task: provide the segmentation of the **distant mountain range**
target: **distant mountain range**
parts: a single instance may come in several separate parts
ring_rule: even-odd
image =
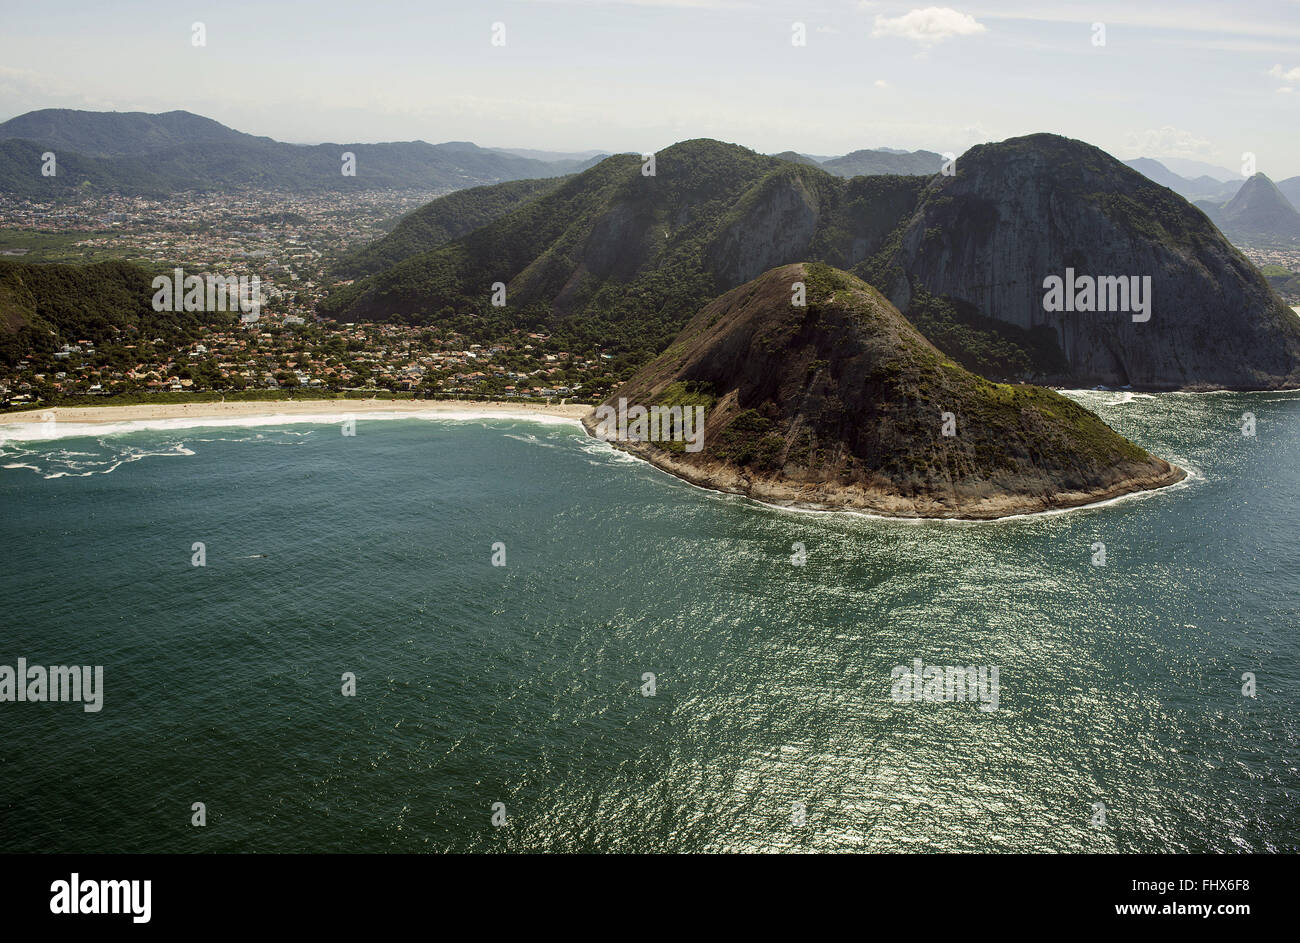
[[[818,166],[840,177],[850,177],[862,175],[906,175],[929,176],[940,172],[945,159],[938,153],[922,150],[911,152],[889,148],[859,150],[839,157],[827,158],[817,158],[789,150],[772,156],[777,158],[811,166]]]
[[[35,198],[71,195],[86,189],[152,197],[173,192],[249,186],[300,191],[374,188],[425,189],[460,188],[510,180],[557,177],[585,170],[608,155],[597,151],[561,152],[522,148],[481,147],[469,142],[428,143],[419,141],[366,144],[291,144],[238,131],[209,118],[178,110],[161,114],[42,109],[0,123],[0,191]],[[789,150],[774,157],[821,168],[839,177],[887,174],[929,176],[938,172],[944,160],[937,152],[878,147],[829,158]],[[1188,199],[1225,203],[1242,184],[1231,171],[1200,162],[1169,158],[1163,162],[1143,157],[1125,163]],[[1293,203],[1300,203],[1300,175],[1277,182],[1278,189]],[[58,172],[54,177],[41,177],[42,153],[55,152]],[[357,155],[357,176],[342,176],[342,153]]]
[[[558,152],[521,148],[484,148],[468,142],[297,145],[240,132],[211,119],[180,110],[160,114],[46,109],[23,114],[0,124],[0,192],[33,199],[67,198],[88,192],[115,192],[130,196],[161,197],[172,193],[252,187],[300,192],[375,189],[457,189],[513,180],[560,177],[587,169],[608,155],[598,152]],[[943,158],[932,152],[877,148],[821,159],[786,151],[781,158],[822,167],[839,176],[887,174],[929,175],[939,171]],[[356,155],[356,176],[343,176],[342,156],[346,151]],[[56,175],[42,176],[43,154],[55,153]]]
[[[0,140],[18,139],[38,142],[52,149],[73,151],[87,157],[104,158],[141,155],[172,147],[233,145],[252,143],[273,144],[272,139],[238,132],[211,119],[183,111],[155,114],[135,112],[94,112],[63,109],[44,109],[23,114],[0,124]]]
[[[880,175],[887,174],[931,176],[940,172],[944,162],[942,155],[929,151],[901,152],[890,149],[858,150],[846,155],[822,162],[821,167],[840,177],[851,177],[861,175]]]
[[[839,177],[808,163],[760,155],[741,147],[705,139],[679,143],[657,153],[657,175],[645,176],[633,155],[617,155],[511,207],[512,197],[475,196],[473,204],[489,222],[441,245],[414,239],[375,248],[401,261],[330,293],[321,312],[341,320],[393,320],[436,324],[484,337],[514,328],[544,329],[574,345],[605,344],[639,363],[662,350],[702,303],[781,264],[823,261],[876,285],[944,354],[991,379],[1015,378],[1071,385],[1255,389],[1300,384],[1300,324],[1261,275],[1194,206],[1093,146],[1047,133],[975,147],[960,157],[957,175]],[[1128,312],[1049,311],[1044,300],[1045,277],[1149,277],[1149,320],[1134,321]],[[489,304],[490,285],[507,285],[507,306]]]
[[[1205,176],[1222,181],[1240,181],[1241,177],[1240,172],[1204,161],[1185,158],[1171,157],[1159,157],[1159,162],[1175,173],[1189,179]]]
[[[1219,176],[1204,174],[1192,178],[1180,175],[1161,162],[1147,157],[1123,162],[1155,182],[1175,191],[1199,207],[1233,240],[1241,243],[1288,242],[1297,238],[1294,206],[1300,204],[1300,176],[1291,177],[1275,184],[1261,173],[1244,183],[1240,178],[1219,179],[1229,171],[1196,162],[1183,162],[1182,166],[1190,165],[1209,169]],[[1239,201],[1235,198],[1243,193],[1247,197]]]
[[[538,160],[545,162],[570,162],[578,164],[588,163],[592,158],[608,156],[612,151],[593,150],[574,152],[562,152],[523,148],[492,147],[487,149],[516,156]]]
[[[50,109],[24,114],[0,124],[0,191],[34,199],[69,197],[88,190],[154,197],[185,191],[254,187],[304,192],[379,189],[451,189],[509,180],[562,176],[589,167],[599,157],[545,161],[462,142],[431,144],[420,141],[371,144],[293,145],[236,131],[208,118],[181,111],[160,114],[101,112]],[[42,176],[43,153],[55,153],[56,175]],[[343,175],[343,154],[355,154],[355,176]]]
[[[1187,178],[1171,170],[1161,162],[1150,158],[1140,158],[1123,162],[1160,185],[1173,190],[1191,201],[1202,199],[1225,201],[1233,196],[1241,185],[1242,181],[1240,177],[1224,181],[1208,175],[1201,175],[1194,178]]]
[[[1279,188],[1264,174],[1258,173],[1246,181],[1231,199],[1221,204],[1198,200],[1197,204],[1229,238],[1239,242],[1279,241],[1300,243],[1300,214]]]

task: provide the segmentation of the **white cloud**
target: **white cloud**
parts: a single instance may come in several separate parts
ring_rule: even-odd
[[[1300,66],[1289,69],[1284,69],[1282,65],[1278,64],[1273,66],[1268,73],[1272,77],[1281,80],[1285,85],[1276,90],[1280,93],[1291,93],[1293,84],[1300,83]]]
[[[959,153],[974,145],[993,141],[998,138],[982,126],[979,122],[963,127],[955,139],[960,142],[960,147],[955,150]]]
[[[986,27],[972,16],[947,7],[929,7],[922,9],[915,9],[901,16],[892,18],[876,15],[872,37],[896,37],[910,40],[929,46],[955,36],[975,35],[986,31]]]
[[[876,79],[873,85],[877,88],[886,89],[891,87],[889,82],[883,79]]]
[[[97,110],[115,110],[114,100],[96,95],[86,95],[72,89],[64,83],[30,70],[0,66],[0,115],[16,115],[41,108],[56,107]]]
[[[1159,128],[1148,129],[1140,132],[1130,132],[1125,136],[1126,146],[1139,156],[1156,157],[1162,156],[1179,157],[1192,159],[1205,158],[1214,154],[1214,148],[1210,141],[1198,137],[1191,132],[1167,125]]]

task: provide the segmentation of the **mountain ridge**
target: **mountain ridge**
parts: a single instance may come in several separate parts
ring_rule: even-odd
[[[1152,389],[1273,388],[1300,384],[1300,327],[1258,271],[1187,201],[1093,146],[1054,135],[1034,135],[976,147],[958,159],[956,175],[836,177],[825,170],[705,139],[682,142],[657,154],[657,177],[646,178],[636,157],[612,157],[537,199],[456,240],[409,257],[392,268],[331,291],[320,312],[335,318],[439,322],[462,332],[525,327],[557,332],[568,346],[614,345],[639,363],[666,347],[691,311],[708,299],[780,264],[807,258],[850,270],[874,284],[964,366],[996,379],[1010,377],[1073,386],[1102,384]],[[1070,317],[1044,310],[1044,278],[1069,268],[1095,275],[1149,275],[1157,287],[1155,320],[1140,333],[1126,315]],[[497,282],[507,285],[507,307],[488,307],[488,287]]]
[[[849,177],[864,175],[913,175],[928,176],[940,172],[946,158],[937,153],[923,150],[909,152],[886,148],[858,150],[842,156],[821,162],[821,167],[838,176]]]
[[[1300,240],[1300,215],[1278,186],[1262,173],[1257,173],[1243,183],[1231,199],[1224,203],[1216,205],[1198,204],[1225,234],[1238,241],[1253,242],[1263,240]]]
[[[869,263],[870,279],[909,317],[916,288],[969,306],[977,313],[1027,329],[1046,326],[1054,332],[1069,369],[1042,377],[1047,384],[1079,386],[1105,385],[1152,389],[1265,389],[1300,385],[1300,325],[1256,268],[1194,206],[1090,144],[1041,133],[978,146],[963,154],[956,177],[932,177],[912,219],[906,224],[893,251]],[[1044,278],[1063,275],[1069,269],[1092,276],[1149,276],[1154,298],[1150,319],[1138,324],[1123,310],[1083,314],[1047,311]]]
[[[1172,170],[1160,161],[1150,158],[1138,158],[1122,162],[1127,166],[1137,171],[1155,182],[1172,190],[1191,202],[1202,199],[1218,201],[1230,199],[1240,187],[1242,182],[1240,179],[1225,181],[1203,174],[1193,178],[1189,178]]]
[[[300,192],[375,189],[453,189],[512,180],[562,176],[587,167],[592,159],[549,163],[463,142],[421,142],[290,144],[237,131],[208,118],[179,110],[158,115],[140,112],[92,112],[63,109],[48,109],[20,115],[0,124],[0,191],[31,199],[68,198],[85,191],[116,192],[131,196],[160,197],[179,192],[252,187]],[[57,174],[42,175],[43,153],[55,152]],[[355,176],[343,175],[343,153],[355,155]]]

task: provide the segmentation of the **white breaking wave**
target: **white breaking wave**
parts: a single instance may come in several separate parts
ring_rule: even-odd
[[[21,458],[27,461],[10,461],[0,466],[4,469],[33,471],[46,479],[55,479],[67,477],[88,477],[98,474],[109,474],[124,464],[154,457],[185,457],[197,454],[182,443],[176,443],[163,450],[147,450],[130,447],[121,449],[100,440],[106,451],[101,456],[94,453],[58,451],[41,452],[30,449],[0,450],[0,457],[7,459]],[[69,456],[81,456],[74,460]]]
[[[508,433],[504,433],[505,437],[517,441],[546,448],[559,448],[555,444],[543,441],[533,434],[519,435]]]
[[[532,422],[544,425],[581,425],[577,419],[522,411],[517,412],[466,410],[453,412],[364,411],[353,414],[326,413],[318,414],[272,414],[231,417],[208,417],[126,420],[104,423],[79,423],[66,421],[9,423],[0,425],[0,446],[5,442],[39,443],[71,438],[113,436],[145,431],[169,431],[214,428],[246,428],[306,424],[339,426],[347,418],[355,419],[359,427],[369,421],[387,421],[405,419],[433,422],[499,421]]]
[[[31,471],[47,479],[108,474],[125,464],[149,457],[194,456],[195,452],[176,436],[165,436],[163,442],[143,446],[123,441],[122,437],[142,433],[185,433],[192,430],[247,430],[247,436],[184,436],[191,443],[258,441],[297,446],[316,430],[299,431],[276,427],[272,438],[265,436],[257,429],[294,425],[341,426],[346,419],[354,419],[364,435],[365,422],[409,419],[427,422],[475,422],[486,428],[515,428],[519,422],[558,427],[582,427],[576,419],[522,411],[470,410],[441,413],[417,413],[393,410],[349,414],[327,413],[288,414],[276,413],[230,417],[186,417],[95,423],[59,421],[0,424],[0,469]],[[104,452],[99,453],[58,449],[54,444],[64,439],[94,439]],[[529,433],[509,437],[545,447],[555,447]],[[295,441],[276,442],[278,437],[289,437]]]
[[[654,468],[653,464],[636,457],[624,450],[617,448],[609,442],[593,437],[588,436],[576,442],[578,449],[588,455],[597,456],[608,461],[619,464],[629,464],[642,463]]]

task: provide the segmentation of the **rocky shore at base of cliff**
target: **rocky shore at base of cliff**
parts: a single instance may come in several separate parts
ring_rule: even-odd
[[[743,496],[769,505],[819,512],[851,511],[899,519],[987,520],[1091,506],[1136,493],[1161,489],[1182,482],[1188,474],[1178,466],[1167,463],[1165,472],[1134,468],[1134,475],[1090,490],[1074,490],[1064,487],[1057,491],[1011,494],[990,489],[982,494],[971,488],[947,494],[936,492],[914,495],[842,481],[801,482],[752,474],[722,462],[690,463],[678,460],[674,454],[647,443],[609,440],[609,444],[693,485],[726,494]],[[588,433],[597,438],[593,413],[580,420]]]
[[[969,372],[941,353],[873,287],[857,277],[817,262],[779,266],[705,305],[663,354],[637,372],[581,421],[588,432],[691,483],[769,503],[815,510],[854,510],[894,517],[988,519],[1083,506],[1178,483],[1186,473],[1128,440],[1079,403],[1052,390],[1031,385],[994,383]]]

